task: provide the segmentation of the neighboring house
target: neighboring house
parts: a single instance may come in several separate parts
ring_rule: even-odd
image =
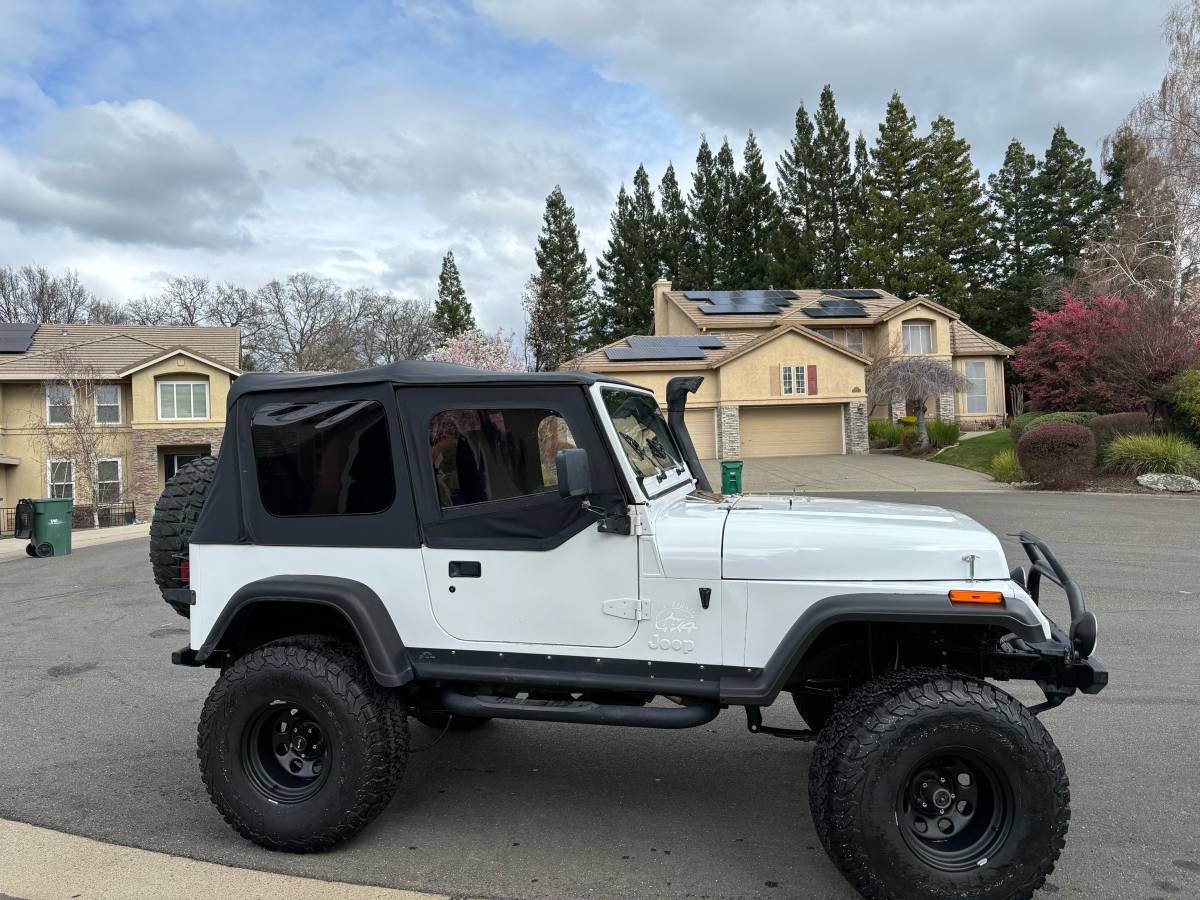
[[[92,479],[98,484],[101,504],[133,501],[139,520],[148,518],[167,478],[188,461],[218,452],[224,428],[226,400],[230,384],[239,373],[240,329],[221,327],[69,325],[44,324],[40,326],[0,325],[0,506],[11,507],[23,497],[73,497],[78,505],[90,505]],[[83,422],[103,436],[92,472],[84,471],[76,453],[48,448],[49,439],[64,447],[73,443],[68,431]],[[80,371],[86,371],[92,398],[76,397],[67,380],[78,382]],[[80,402],[92,404],[83,415],[75,410]]]
[[[697,374],[705,377],[699,393],[689,398],[687,424],[700,458],[762,457],[815,454],[864,453],[868,451],[867,418],[888,416],[888,409],[867,410],[865,371],[874,359],[887,356],[928,355],[946,360],[971,381],[971,389],[960,395],[928,398],[927,411],[971,428],[1003,420],[1005,408],[1004,360],[1013,351],[967,326],[955,312],[921,296],[907,301],[881,290],[715,291],[673,291],[669,282],[659,281],[654,288],[654,338],[632,336],[578,357],[563,367],[612,374],[649,388],[664,402],[666,381],[678,375]],[[891,412],[904,414],[902,403]]]

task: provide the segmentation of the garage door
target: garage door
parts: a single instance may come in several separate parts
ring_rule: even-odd
[[[685,422],[699,459],[712,459],[716,457],[715,409],[695,409],[685,410]]]
[[[794,406],[740,407],[741,448],[743,457],[766,457],[827,454],[841,454],[843,450],[842,428],[843,423],[841,406]]]

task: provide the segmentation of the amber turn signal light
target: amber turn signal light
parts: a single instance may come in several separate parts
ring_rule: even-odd
[[[995,605],[1004,605],[1004,596],[1001,592],[993,591],[949,590],[949,599],[954,603],[988,604]]]

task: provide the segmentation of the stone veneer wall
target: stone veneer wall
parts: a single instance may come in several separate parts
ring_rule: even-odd
[[[738,458],[741,454],[740,441],[740,422],[739,407],[735,405],[720,405],[717,410],[717,433],[718,456],[722,459]]]
[[[937,417],[943,420],[952,421],[956,420],[955,397],[954,393],[944,393],[938,397],[937,406]]]
[[[209,445],[211,454],[215,457],[219,452],[223,431],[222,427],[193,427],[165,429],[137,429],[133,430],[130,490],[135,504],[138,519],[145,522],[152,518],[154,506],[163,489],[159,482],[158,449],[163,446]]]
[[[868,412],[866,401],[856,401],[846,404],[843,408],[843,422],[845,441],[845,452],[849,454],[868,454],[869,448]]]

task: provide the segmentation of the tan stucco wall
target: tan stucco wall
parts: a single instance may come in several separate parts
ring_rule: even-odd
[[[902,326],[905,322],[928,321],[933,324],[933,341],[932,356],[949,359],[951,355],[950,330],[950,318],[921,302],[910,310],[877,326],[873,351],[876,356],[889,352],[893,348],[899,353],[902,349]]]
[[[124,494],[131,495],[133,491],[133,433],[197,428],[213,429],[218,442],[232,377],[219,369],[186,357],[177,357],[138,372],[121,384],[121,424],[101,426],[109,437],[104,447],[105,457],[120,459]],[[0,466],[0,506],[13,506],[21,497],[42,497],[47,495],[47,448],[40,424],[45,418],[45,388],[42,382],[0,382],[0,455],[17,457],[22,461],[16,466]],[[161,377],[188,380],[209,380],[209,419],[160,422],[157,417],[156,380]],[[82,503],[90,492],[90,474],[78,466],[75,476],[77,497]],[[67,453],[55,453],[54,458],[71,456]],[[162,478],[161,460],[159,460],[159,485]]]
[[[688,396],[688,408],[710,406],[715,406],[719,399],[719,388],[720,380],[719,371],[708,370],[695,372],[671,370],[672,371],[608,371],[609,374],[650,390],[654,393],[659,404],[665,408],[666,400],[666,386],[671,378],[695,375],[703,376],[704,380],[697,392]]]
[[[865,399],[865,367],[861,362],[794,332],[789,332],[721,366],[721,402],[726,404],[783,403],[824,403]],[[784,365],[817,365],[817,395],[785,396],[781,394],[779,368]]]

